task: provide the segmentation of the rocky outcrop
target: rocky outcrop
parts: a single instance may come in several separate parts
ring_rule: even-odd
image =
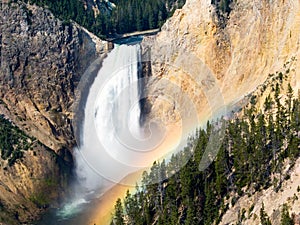
[[[84,0],[83,3],[84,1],[85,8],[92,9],[94,13],[95,16],[98,16],[100,14],[106,14],[110,13],[110,12],[112,5],[109,1],[105,0]]]
[[[51,205],[58,205],[61,197],[68,193],[65,189],[69,181],[72,171],[70,163],[65,162],[62,157],[55,154],[51,149],[47,148],[39,142],[35,142],[30,150],[25,151],[22,159],[18,160],[12,166],[8,166],[6,161],[1,159],[0,164],[0,224],[17,224],[39,219],[39,215],[48,207]]]
[[[300,6],[298,1],[243,1],[236,1],[230,5],[231,9],[225,24],[223,24],[215,5],[212,5],[210,0],[188,0],[182,10],[176,10],[173,16],[164,25],[161,32],[154,38],[145,38],[143,45],[144,52],[151,51],[151,63],[152,77],[149,83],[148,102],[151,107],[149,118],[162,118],[166,123],[177,122],[184,118],[189,117],[190,109],[186,110],[185,103],[187,98],[191,101],[199,122],[203,122],[222,106],[229,106],[235,103],[252,91],[267,78],[268,74],[275,72],[293,57],[300,58],[299,44],[300,30],[299,24],[300,18]],[[299,89],[299,72],[295,72],[292,86]],[[299,71],[300,66],[299,59],[295,64],[295,71]],[[174,85],[179,90],[174,94]],[[167,96],[172,99],[165,102]]]
[[[0,13],[0,53],[1,57],[0,72],[0,112],[28,135],[37,138],[36,142],[30,150],[25,153],[23,158],[10,167],[5,160],[0,160],[0,197],[1,217],[15,219],[23,222],[36,218],[40,211],[64,193],[63,189],[66,185],[70,176],[73,162],[71,153],[72,147],[76,144],[72,122],[74,116],[73,105],[75,101],[76,89],[82,75],[94,60],[106,52],[106,42],[102,41],[78,25],[59,21],[47,10],[34,6],[21,3],[8,3],[2,2]],[[45,189],[47,193],[44,197]]]
[[[18,125],[23,127],[29,134],[37,138],[44,144],[57,152],[62,148],[74,145],[74,140],[71,123],[72,116],[72,106],[76,86],[85,70],[96,57],[98,53],[96,52],[104,51],[104,43],[101,49],[97,49],[96,44],[88,34],[77,26],[69,25],[62,22],[54,18],[49,11],[34,6],[18,5],[17,4],[9,6],[5,4],[2,6],[1,37],[1,88],[0,97],[8,110],[9,115]]]
[[[284,204],[288,205],[290,214],[298,215],[300,211],[300,194],[299,190],[300,176],[299,177],[300,169],[300,159],[298,159],[295,164],[295,168],[291,169],[288,160],[287,160],[283,169],[285,174],[289,174],[289,179],[285,180],[282,185],[279,191],[275,192],[273,187],[257,192],[252,195],[248,196],[243,196],[234,204],[228,202],[230,205],[230,209],[223,215],[222,220],[220,224],[224,225],[229,224],[236,224],[237,220],[241,222],[241,224],[250,225],[257,225],[261,224],[260,219],[260,211],[263,204],[266,212],[270,219],[272,223],[276,225],[280,224],[282,208]],[[240,218],[242,214],[244,214],[244,218]]]

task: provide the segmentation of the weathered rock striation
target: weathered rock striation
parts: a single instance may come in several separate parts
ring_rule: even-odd
[[[188,0],[182,9],[176,11],[173,16],[164,25],[161,32],[154,37],[145,38],[143,42],[143,50],[151,52],[151,78],[148,84],[148,102],[151,108],[150,118],[162,118],[166,123],[177,122],[188,115],[189,111],[185,109],[182,95],[188,95],[198,113],[198,117],[200,122],[210,118],[214,111],[218,110],[218,105],[228,106],[234,104],[256,88],[260,84],[264,82],[268,75],[283,67],[284,63],[294,57],[298,60],[300,56],[299,44],[300,40],[300,6],[299,1],[290,0],[286,1],[236,1],[230,5],[231,9],[224,24],[224,18],[220,18],[216,6],[211,4],[210,0]],[[292,84],[295,89],[299,88],[299,73],[295,72]],[[172,93],[174,85],[181,89],[181,93],[177,94]],[[164,98],[171,94],[173,100],[165,104]],[[295,70],[299,71],[300,65],[299,60],[295,64]]]
[[[72,148],[76,144],[72,122],[74,116],[73,107],[77,87],[82,75],[91,63],[106,52],[106,42],[102,41],[84,29],[75,24],[66,23],[58,20],[47,10],[34,6],[21,3],[8,3],[2,2],[0,10],[0,54],[1,58],[0,67],[0,114],[2,114],[27,134],[37,139],[30,149],[24,153],[24,157],[10,167],[5,160],[0,159],[0,207],[4,210],[0,210],[0,222],[6,218],[17,221],[25,222],[36,218],[40,211],[65,193],[64,189],[69,180],[73,163],[71,152]]]
[[[242,104],[244,97],[259,89],[267,79],[268,75],[284,69],[288,70],[284,65],[289,62],[288,80],[297,94],[300,88],[300,2],[292,0],[283,1],[245,0],[238,0],[230,5],[231,9],[226,18],[221,18],[215,5],[212,5],[210,0],[188,0],[182,10],[177,10],[162,28],[161,32],[154,37],[145,38],[142,44],[146,62],[151,62],[151,67],[146,63],[144,75],[150,77],[147,87],[147,107],[144,111],[148,113],[147,121],[159,119],[167,125],[171,123],[181,123],[182,119],[189,117],[191,108],[186,109],[186,95],[193,104],[193,108],[197,111],[198,121],[201,124],[212,117],[224,105],[228,113],[233,109],[237,109],[237,104]],[[291,179],[285,183],[282,192],[276,193],[271,188],[248,197],[243,197],[234,208],[230,208],[220,224],[235,224],[238,220],[238,212],[243,208],[248,209],[253,203],[254,211],[258,217],[262,202],[264,202],[269,216],[274,224],[278,224],[280,217],[280,210],[283,203],[288,203],[292,213],[299,213],[298,201],[293,200],[293,194],[297,194],[299,161],[298,159]],[[259,218],[253,216],[244,223],[247,224],[259,224]],[[190,132],[199,124],[191,123]],[[276,204],[272,203],[276,197]]]

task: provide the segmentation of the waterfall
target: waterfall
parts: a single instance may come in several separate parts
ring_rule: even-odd
[[[128,174],[137,170],[135,165],[136,157],[128,153],[133,152],[141,146],[136,144],[144,141],[143,136],[143,130],[140,126],[140,113],[141,113],[139,101],[139,79],[138,75],[141,58],[140,44],[130,45],[116,45],[104,60],[100,69],[93,83],[90,87],[84,109],[84,119],[82,123],[80,144],[74,153],[76,164],[76,173],[78,180],[75,185],[74,189],[73,198],[64,205],[55,215],[62,220],[68,220],[89,206],[90,201],[98,197]],[[71,219],[73,225],[76,222]]]
[[[118,182],[129,173],[135,171],[129,164],[131,163],[126,152],[131,151],[136,141],[142,138],[142,131],[139,123],[140,119],[140,115],[138,73],[138,67],[140,59],[140,47],[137,43],[136,45],[116,45],[114,49],[109,53],[96,77],[94,82],[90,88],[85,108],[82,135],[82,142],[79,150],[76,155],[77,165],[77,174],[82,185],[89,190],[94,190],[100,187],[104,187],[111,182]]]
[[[119,45],[115,44],[114,48],[103,61],[102,66],[89,89],[84,109],[84,117],[82,122],[80,144],[74,153],[76,164],[76,173],[78,180],[75,185],[72,199],[65,204],[56,214],[57,217],[65,221],[76,217],[76,213],[80,218],[85,216],[79,216],[82,210],[88,210],[93,203],[94,199],[99,199],[100,196],[117,183],[121,183],[126,185],[135,186],[137,183],[127,183],[121,179],[134,172],[148,169],[155,160],[162,157],[164,152],[163,149],[170,150],[172,145],[160,145],[164,140],[165,130],[160,128],[161,124],[159,121],[152,121],[146,127],[141,126],[141,114],[140,101],[143,91],[138,89],[143,88],[144,81],[139,78],[139,67],[141,64],[141,50],[139,44],[123,44]],[[72,225],[78,223],[71,220]]]
[[[76,121],[81,122],[80,135],[80,144],[74,152],[77,179],[72,190],[73,195],[62,207],[55,211],[55,216],[51,213],[42,220],[40,224],[46,225],[54,223],[64,225],[81,225],[89,216],[89,211],[107,190],[115,184],[121,184],[134,187],[138,180],[122,179],[133,172],[149,170],[154,160],[171,157],[172,153],[184,147],[187,139],[181,135],[187,133],[182,125],[172,125],[170,130],[164,126],[164,122],[157,118],[148,119],[145,124],[141,125],[141,113],[140,102],[144,97],[143,85],[148,82],[138,77],[141,63],[141,51],[139,43],[129,45],[125,43],[120,45],[115,44],[114,48],[103,61],[100,69],[91,85],[88,81],[88,86],[83,85],[81,92],[86,95],[83,113],[80,106],[76,114],[81,116]],[[181,88],[164,79],[162,85],[155,87],[158,91],[167,93],[161,100],[167,105],[172,105],[181,92]],[[185,97],[186,109],[193,109],[189,104],[189,98]],[[172,86],[172,90],[164,90],[167,84]],[[156,96],[146,96],[151,98]],[[82,121],[77,121],[81,117]]]

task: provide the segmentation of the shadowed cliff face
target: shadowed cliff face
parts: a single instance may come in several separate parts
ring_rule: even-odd
[[[1,85],[0,96],[11,115],[10,116],[30,134],[36,137],[44,144],[56,151],[63,147],[69,147],[75,144],[70,121],[72,118],[72,104],[74,100],[74,93],[76,86],[80,79],[81,75],[89,65],[97,56],[97,52],[104,49],[96,49],[96,45],[92,40],[90,36],[81,29],[75,26],[69,26],[57,20],[47,11],[40,8],[14,4],[10,6],[3,4],[1,13],[2,15],[1,20],[1,76],[0,81]]]
[[[218,110],[218,106],[234,104],[253,90],[266,79],[269,73],[273,73],[278,70],[294,56],[299,60],[294,64],[295,71],[292,75],[292,87],[299,88],[299,71],[300,65],[299,61],[300,55],[299,47],[300,29],[299,25],[300,19],[300,10],[299,1],[237,1],[231,4],[231,9],[225,24],[221,24],[223,20],[210,0],[188,0],[183,9],[176,11],[173,17],[166,22],[161,31],[156,37],[144,39],[143,46],[144,51],[151,50],[151,63],[152,77],[148,87],[149,96],[148,101],[151,106],[150,118],[163,117],[166,123],[179,121],[181,116],[186,117],[188,112],[184,112],[184,103],[181,99],[183,94],[188,95],[197,110],[200,121],[204,121],[212,115],[213,111]],[[172,91],[171,86],[175,84],[182,89],[181,93],[176,95],[172,103],[165,104],[161,99]],[[220,93],[215,95],[216,91]]]
[[[76,144],[72,125],[73,113],[73,106],[76,88],[81,76],[93,60],[105,52],[105,43],[78,26],[64,23],[58,20],[47,10],[41,8],[20,3],[1,3],[0,18],[0,53],[1,57],[0,72],[0,112],[28,135],[38,139],[29,150],[25,152],[23,158],[10,167],[6,160],[0,159],[0,217],[14,220],[27,221],[33,219],[46,207],[65,193],[64,189],[69,179],[73,163],[71,152],[72,147]],[[17,224],[16,221],[7,223]]]

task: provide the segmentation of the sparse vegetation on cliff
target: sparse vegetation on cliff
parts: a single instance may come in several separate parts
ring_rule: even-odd
[[[12,123],[6,119],[5,119],[3,115],[0,115],[0,142],[1,158],[5,160],[8,160],[8,165],[11,166],[17,161],[15,160],[21,159],[23,155],[23,152],[27,150],[31,147],[34,140],[35,139],[28,136],[16,126],[12,125]]]
[[[212,4],[215,5],[216,9],[216,12],[218,16],[219,20],[219,25],[224,28],[226,23],[228,19],[228,17],[232,9],[232,3],[235,1],[231,0],[211,0]]]
[[[281,218],[280,225],[293,225],[294,223],[294,222],[291,216],[290,215],[288,207],[286,204],[284,204],[281,211]]]
[[[212,0],[212,4],[216,5],[218,10],[219,11],[226,14],[230,13],[231,10],[230,5],[233,1],[234,0]]]

